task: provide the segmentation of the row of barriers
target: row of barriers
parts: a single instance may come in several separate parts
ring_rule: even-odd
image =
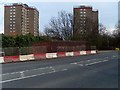
[[[4,63],[17,62],[29,61],[34,60],[41,60],[53,58],[65,57],[72,56],[79,56],[93,54],[97,54],[97,51],[96,50],[92,50],[90,51],[83,51],[69,52],[60,52],[50,53],[46,53],[32,54],[24,55],[10,56],[6,56],[0,57],[0,63]]]

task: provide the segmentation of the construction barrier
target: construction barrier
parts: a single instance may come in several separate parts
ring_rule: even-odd
[[[80,51],[80,55],[86,55],[87,54],[86,51]]]
[[[86,51],[86,54],[91,54],[91,51]]]
[[[57,52],[57,57],[65,57],[66,56],[65,52]]]
[[[4,56],[4,61],[7,62],[15,62],[20,61],[19,58],[19,56]]]
[[[57,58],[57,53],[46,53],[46,58]]]
[[[75,53],[74,51],[74,56],[79,56],[80,55],[80,51],[76,51]]]
[[[29,54],[31,55],[20,55],[20,61],[32,60],[36,59],[34,57],[34,54]]]
[[[0,63],[4,63],[5,61],[4,62],[4,57],[0,57]]]
[[[46,59],[46,54],[44,53],[40,53],[38,54],[34,54],[34,58],[38,60],[45,59]]]
[[[92,54],[96,54],[98,52],[96,50],[92,50],[91,53]]]
[[[66,56],[74,56],[74,52],[66,52]]]
[[[95,54],[98,52],[96,50],[92,50],[90,51],[83,51],[69,52],[63,52],[49,53],[45,53],[31,54],[26,55],[12,56],[6,56],[0,57],[0,63],[17,62],[24,61],[39,60],[47,59],[48,57],[48,59],[51,58],[63,57],[72,56],[79,56],[86,55]]]

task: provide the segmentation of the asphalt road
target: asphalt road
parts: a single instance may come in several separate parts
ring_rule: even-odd
[[[1,83],[3,88],[118,88],[118,62],[120,58],[118,57],[120,57],[119,53],[114,51],[109,51],[111,52],[101,52],[100,54],[92,55],[80,56],[74,57],[70,57],[51,59],[45,60],[39,61],[41,60],[35,61],[25,62],[13,63],[3,64],[2,67],[2,80],[0,83]]]

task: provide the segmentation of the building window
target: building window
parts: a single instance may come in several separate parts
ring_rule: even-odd
[[[12,15],[9,16],[12,17]]]
[[[15,6],[12,7],[15,8]]]
[[[15,17],[15,15],[12,16]]]
[[[12,9],[9,10],[12,11]]]
[[[12,22],[15,23],[15,21]]]
[[[12,20],[12,18],[9,19]]]
[[[79,15],[82,17],[84,15]]]
[[[15,14],[15,12],[12,13]]]
[[[15,11],[15,9],[12,10]]]
[[[12,14],[12,12],[9,13]]]
[[[15,18],[12,19],[15,20]]]
[[[85,11],[84,14],[86,13]]]

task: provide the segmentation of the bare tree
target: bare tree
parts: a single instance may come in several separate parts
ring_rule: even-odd
[[[73,25],[72,27],[73,23],[73,15],[70,13],[68,13],[64,11],[60,11],[59,13],[58,11],[58,16],[56,19],[55,17],[51,18],[51,19],[48,26],[45,26],[45,33],[47,36],[59,39],[66,40],[70,40],[72,36],[72,29]]]
[[[107,31],[106,27],[101,23],[99,25],[99,34],[102,35],[106,33]]]

